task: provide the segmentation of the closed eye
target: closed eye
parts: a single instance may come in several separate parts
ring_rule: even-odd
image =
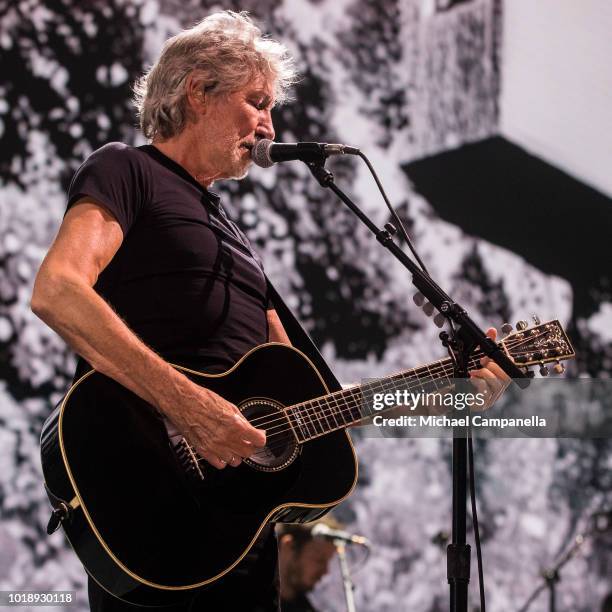
[[[267,97],[261,100],[252,100],[251,99],[250,104],[259,111],[269,109],[270,111],[273,105],[271,100]]]

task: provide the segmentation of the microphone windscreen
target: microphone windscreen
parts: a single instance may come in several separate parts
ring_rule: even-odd
[[[263,168],[271,167],[275,162],[270,158],[269,149],[274,142],[268,139],[262,139],[257,141],[251,150],[251,158],[255,164]]]

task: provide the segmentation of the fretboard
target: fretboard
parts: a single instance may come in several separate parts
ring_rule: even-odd
[[[404,371],[382,379],[377,379],[288,407],[286,413],[299,442],[304,442],[328,433],[345,428],[369,417],[376,412],[383,412],[391,407],[373,411],[373,399],[376,394],[394,393],[398,391],[433,393],[451,387],[454,369],[450,357],[426,365]],[[480,353],[470,358],[469,369],[475,369],[481,367],[479,363]]]

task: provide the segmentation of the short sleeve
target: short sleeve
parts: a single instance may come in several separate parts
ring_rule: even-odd
[[[146,171],[145,162],[142,155],[138,150],[121,143],[109,143],[91,154],[76,172],[69,187],[67,211],[77,200],[88,196],[102,204],[111,212],[120,225],[125,236],[134,223],[148,196],[150,182],[146,180]]]

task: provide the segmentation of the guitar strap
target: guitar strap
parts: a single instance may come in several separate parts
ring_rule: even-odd
[[[268,290],[268,294],[274,306],[286,332],[293,346],[303,352],[312,362],[323,378],[330,392],[341,390],[342,386],[308,334],[286,304],[267,276],[266,279]]]

